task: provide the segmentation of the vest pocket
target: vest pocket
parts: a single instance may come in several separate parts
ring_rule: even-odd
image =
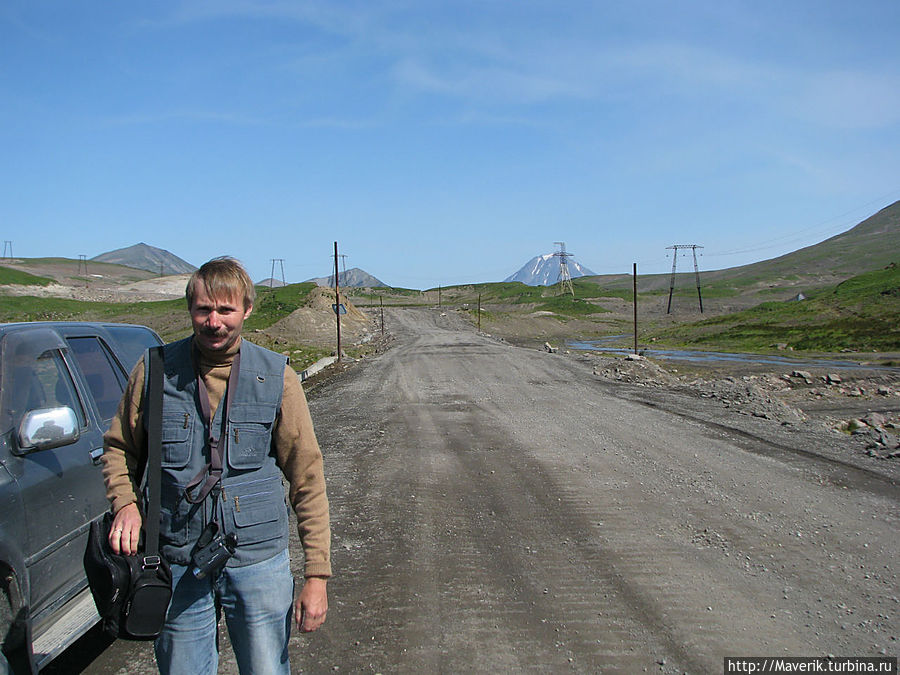
[[[229,415],[230,425],[227,452],[228,465],[237,470],[250,470],[260,468],[270,452],[272,427],[274,420],[274,408],[270,406],[248,405],[236,405]]]
[[[228,506],[239,546],[252,544],[279,538],[286,533],[287,509],[284,499],[284,492],[280,478],[276,478],[227,486]]]
[[[193,416],[186,412],[167,412],[162,417],[161,437],[162,445],[162,466],[169,468],[183,468],[189,463],[191,445],[189,441],[193,425]]]
[[[161,491],[160,526],[160,540],[174,546],[179,547],[194,543],[200,535],[202,527],[202,519],[198,511],[204,506],[200,504],[192,504],[186,500],[183,493],[185,487],[175,484],[164,484]]]

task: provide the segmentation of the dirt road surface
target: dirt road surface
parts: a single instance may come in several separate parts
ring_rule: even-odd
[[[893,464],[844,460],[826,439],[746,416],[737,424],[707,401],[645,392],[599,378],[579,359],[514,347],[475,333],[455,315],[428,309],[392,309],[385,320],[396,339],[392,349],[337,376],[310,393],[310,405],[325,457],[333,524],[333,564],[328,621],[319,633],[291,637],[294,672],[405,673],[523,672],[546,673],[720,673],[724,656],[897,655],[900,608],[898,575],[900,489]],[[118,642],[89,667],[90,672],[153,672],[148,647]],[[235,672],[226,655],[221,672]]]

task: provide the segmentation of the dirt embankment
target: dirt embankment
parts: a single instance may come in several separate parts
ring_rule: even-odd
[[[274,338],[288,339],[309,344],[335,344],[337,324],[333,307],[335,300],[335,292],[328,288],[318,287],[312,290],[305,305],[266,329],[265,333]],[[372,331],[372,322],[367,315],[357,308],[342,295],[341,303],[347,311],[340,316],[341,339],[353,344],[362,340]]]

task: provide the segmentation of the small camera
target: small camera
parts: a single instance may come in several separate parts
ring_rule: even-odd
[[[192,561],[194,566],[193,573],[197,579],[202,579],[208,576],[215,576],[224,566],[229,558],[233,556],[237,545],[237,537],[233,534],[224,535],[217,532],[218,527],[208,527],[202,535],[192,555]],[[215,522],[209,525],[214,526]]]

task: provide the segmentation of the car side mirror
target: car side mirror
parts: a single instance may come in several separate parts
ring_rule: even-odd
[[[78,440],[80,436],[80,431],[75,413],[70,407],[64,406],[53,408],[45,408],[29,411],[23,418],[19,426],[17,435],[18,447],[23,453],[54,448],[69,444]]]

